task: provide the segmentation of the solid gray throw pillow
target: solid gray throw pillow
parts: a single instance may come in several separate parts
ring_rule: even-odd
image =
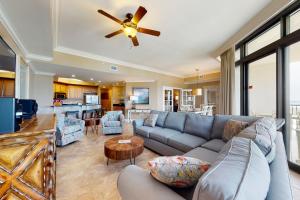
[[[265,157],[255,143],[250,139],[238,137],[234,137],[223,147],[216,161],[200,179],[195,189],[193,200],[244,200],[248,199],[259,200],[264,200],[266,197],[269,189],[270,181],[270,171],[268,163]]]
[[[156,122],[158,118],[158,114],[150,114],[146,117],[148,118],[145,118],[144,122],[144,126],[155,127]]]

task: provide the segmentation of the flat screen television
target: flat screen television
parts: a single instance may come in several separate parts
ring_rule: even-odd
[[[149,88],[133,88],[133,96],[136,96],[137,98],[138,99],[133,101],[135,105],[136,104],[144,104],[148,105],[149,103]]]

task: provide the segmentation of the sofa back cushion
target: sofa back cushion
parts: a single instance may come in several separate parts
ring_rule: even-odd
[[[166,128],[168,128],[176,130],[183,132],[186,118],[186,113],[182,112],[169,112],[166,118],[164,126]]]
[[[213,125],[214,119],[214,117],[212,116],[206,116],[193,113],[187,113],[186,115],[186,119],[184,128],[184,132],[193,135],[201,137],[207,140],[211,139],[210,138],[211,130]]]
[[[151,114],[158,114],[158,117],[156,122],[156,126],[163,127],[164,127],[164,125],[166,118],[168,114],[168,112],[161,111],[151,110]]]
[[[222,149],[216,161],[204,175],[200,178],[195,190],[193,197],[193,200],[234,200],[257,199],[265,199],[269,190],[270,180],[270,171],[268,163],[266,159],[260,150],[252,140],[246,138],[234,137]]]
[[[258,119],[257,117],[243,116],[225,115],[216,115],[214,118],[213,129],[212,127],[211,138],[214,139],[222,139],[225,126],[228,120],[236,120],[246,122],[250,125]]]
[[[275,157],[276,146],[275,145],[275,141],[277,133],[276,123],[275,119],[267,117],[266,117],[258,119],[255,123],[245,129],[238,134],[239,137],[243,137],[248,138],[253,140],[267,158],[268,162],[271,163]]]

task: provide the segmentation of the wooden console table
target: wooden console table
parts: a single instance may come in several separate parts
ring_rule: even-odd
[[[21,126],[22,127],[20,131],[13,133],[4,134],[0,135],[0,199],[18,199],[41,200],[55,200],[55,138],[56,124],[55,115],[50,114],[48,115],[41,115],[25,121]]]

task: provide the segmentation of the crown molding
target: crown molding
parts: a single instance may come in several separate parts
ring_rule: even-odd
[[[58,27],[59,11],[59,4],[58,0],[52,0],[50,4],[51,8],[51,17],[52,33],[53,45],[53,49],[57,48],[58,44]]]
[[[219,73],[220,71],[220,67],[216,67],[216,69],[208,71],[205,72],[200,74],[200,76],[211,74],[215,73]],[[199,76],[196,72],[195,73],[184,76],[184,78],[191,78]]]
[[[124,81],[127,83],[151,83],[156,81],[154,80],[147,80],[143,81]]]
[[[35,54],[30,54],[32,53],[26,55],[26,60],[31,60],[29,61],[34,60],[38,61],[51,62],[53,59],[53,57],[51,57]]]
[[[175,77],[180,78],[184,78],[184,76],[168,72],[143,65],[139,65],[134,63],[127,62],[111,58],[98,55],[86,52],[61,46],[59,46],[55,48],[54,51],[58,52],[86,58],[96,60],[113,64],[120,65],[131,68],[153,72],[166,75]]]
[[[13,27],[7,18],[4,14],[4,12],[2,8],[1,3],[0,4],[0,21],[8,33],[12,38],[16,44],[23,55],[27,55],[28,53],[28,52],[17,35]]]
[[[0,4],[0,21],[8,33],[12,38],[21,52],[24,56],[26,61],[29,62],[31,61],[29,60],[35,60],[49,62],[53,60],[53,58],[47,56],[30,53],[25,47],[17,35],[13,27],[9,21],[4,14],[3,9],[2,11],[1,2]]]

